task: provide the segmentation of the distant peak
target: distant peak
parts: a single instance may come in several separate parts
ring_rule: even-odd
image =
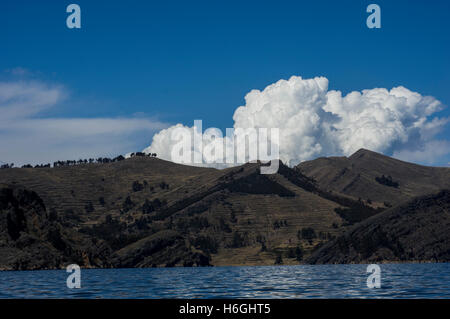
[[[374,152],[364,148],[361,148],[352,155],[354,155],[360,153],[372,153]]]
[[[381,155],[382,157],[382,154],[377,153],[373,151],[368,150],[363,148],[360,149],[354,153],[349,157],[350,159],[355,158],[361,157],[367,154],[374,155]]]

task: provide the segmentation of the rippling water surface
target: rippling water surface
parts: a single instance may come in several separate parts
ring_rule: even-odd
[[[450,298],[450,264],[389,264],[381,265],[381,289],[368,289],[366,283],[368,275],[366,271],[367,265],[310,265],[288,266],[248,267],[183,268],[113,269],[81,270],[81,289],[67,289],[65,280],[69,274],[63,270],[45,271],[28,271],[0,272],[0,298]]]

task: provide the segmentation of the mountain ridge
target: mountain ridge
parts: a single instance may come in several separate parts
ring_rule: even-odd
[[[335,264],[348,263],[379,263],[387,261],[394,262],[404,262],[408,261],[421,262],[446,262],[450,260],[450,238],[448,234],[450,230],[450,190],[443,190],[438,193],[418,197],[365,220],[349,229],[342,235],[320,248],[309,257],[306,262],[312,264],[331,263]]]
[[[323,246],[345,235],[348,230],[415,196],[418,188],[412,188],[416,193],[404,190],[409,180],[401,174],[389,179],[393,164],[398,166],[394,169],[400,172],[413,170],[420,182],[424,183],[435,177],[433,168],[418,168],[367,150],[360,150],[348,158],[321,158],[290,169],[280,161],[278,174],[261,175],[259,171],[261,163],[251,163],[221,170],[177,164],[152,157],[135,157],[117,162],[99,164],[95,163],[51,168],[12,168],[0,170],[0,190],[13,196],[0,197],[0,217],[0,269],[48,269],[61,268],[68,263],[77,263],[84,267],[151,267],[245,265],[296,264],[304,262]],[[27,226],[33,220],[41,220],[38,234],[32,226],[16,231],[11,237],[9,216],[16,216],[21,210]],[[354,192],[362,187],[370,187],[376,190],[381,198],[359,198]],[[327,186],[319,173],[322,169],[335,180]],[[440,185],[435,183],[421,189],[421,196],[433,191]],[[342,190],[335,186],[342,182],[342,176],[354,185]],[[387,205],[384,195],[395,193],[393,204]],[[36,251],[47,251],[42,259],[36,257]],[[29,196],[40,199],[31,200],[32,204],[22,201]],[[374,178],[384,173],[388,175],[378,181]],[[355,180],[357,173],[364,177]],[[13,206],[12,202],[26,205]],[[344,168],[349,171],[339,175]]]
[[[441,189],[450,188],[450,168],[425,166],[406,162],[364,149],[360,149],[349,157],[335,157],[319,158],[311,161],[303,162],[296,166],[298,170],[316,181],[319,187],[365,200],[375,201],[382,205],[386,203],[393,205],[401,201],[428,193],[437,192]]]

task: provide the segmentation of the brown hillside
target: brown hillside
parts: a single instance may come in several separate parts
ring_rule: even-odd
[[[424,167],[391,159],[369,151],[361,151],[348,158],[320,159],[303,164],[294,170],[280,163],[278,174],[261,175],[259,162],[222,170],[181,165],[150,157],[139,156],[116,162],[100,164],[95,163],[51,168],[10,168],[0,170],[0,215],[0,269],[31,269],[60,268],[69,263],[77,263],[84,267],[151,267],[174,266],[242,265],[298,264],[323,245],[344,233],[349,227],[381,212],[385,207],[381,204],[358,201],[358,197],[380,201],[390,200],[393,204],[422,192],[446,186],[448,169]],[[393,177],[377,182],[375,177],[384,175]],[[399,180],[398,187],[384,185]]]
[[[434,195],[419,197],[397,207],[393,208],[363,221],[323,247],[310,256],[307,262],[316,264],[329,263],[376,263],[390,261],[404,262],[409,261],[446,262],[450,261],[450,191],[446,190]]]
[[[427,167],[398,160],[369,150],[361,149],[349,157],[336,157],[320,158],[302,163],[297,166],[300,172],[316,180],[319,187],[348,195],[365,200],[369,199],[373,201],[395,205],[402,201],[413,197],[431,193],[450,187],[450,168]],[[391,177],[394,184],[383,183],[383,174],[385,178],[384,183]],[[377,177],[381,183],[376,180]]]
[[[256,265],[273,264],[278,255],[283,256],[284,263],[298,263],[297,256],[293,252],[298,246],[306,256],[319,244],[339,234],[344,221],[334,211],[340,204],[293,183],[281,174],[269,175],[259,175],[259,164],[249,164],[239,167],[222,170],[187,166],[147,157],[136,157],[124,161],[105,164],[84,164],[66,167],[5,169],[0,171],[0,182],[36,192],[42,199],[48,214],[56,214],[58,223],[64,228],[75,232],[81,236],[105,242],[113,253],[106,261],[117,267],[204,264],[202,253],[209,258],[209,263],[216,265]],[[311,238],[297,235],[304,228],[310,228],[315,232]],[[144,254],[143,258],[129,259],[137,252]],[[96,266],[102,264],[86,260],[86,266]],[[163,249],[155,251],[147,249],[148,245]],[[174,255],[169,258],[171,250],[175,249]],[[285,171],[293,171],[283,165]],[[15,242],[10,239],[8,246]]]

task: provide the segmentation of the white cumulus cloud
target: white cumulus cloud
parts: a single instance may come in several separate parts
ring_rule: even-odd
[[[268,86],[263,90],[252,90],[245,97],[245,105],[238,107],[233,116],[234,128],[279,128],[280,135],[279,142],[280,159],[290,165],[295,165],[302,161],[322,156],[339,155],[350,155],[361,147],[390,155],[394,154],[401,156],[407,154],[411,155],[411,160],[421,160],[420,153],[443,144],[432,140],[450,120],[432,116],[443,108],[443,104],[431,96],[425,96],[401,86],[390,89],[377,88],[351,92],[345,95],[340,91],[328,90],[328,80],[324,77],[316,77],[312,79],[304,79],[298,76],[293,76],[288,80],[281,80]],[[171,152],[176,142],[171,137],[172,130],[176,127],[194,128],[177,124],[177,126],[166,129],[155,135],[151,144],[143,151],[156,153],[161,157],[172,161]],[[228,139],[224,138],[222,142],[226,143]],[[208,162],[207,156],[204,162]]]

